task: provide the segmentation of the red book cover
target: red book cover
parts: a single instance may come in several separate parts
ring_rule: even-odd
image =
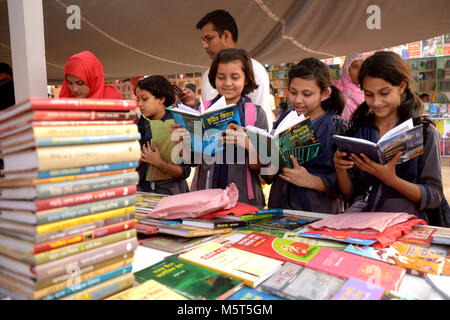
[[[318,254],[322,247],[318,246],[310,245],[303,243],[280,238],[259,233],[253,232],[231,246],[243,250],[284,261],[295,263],[301,265],[306,265],[312,258]]]
[[[198,217],[198,219],[211,219],[217,216],[225,216],[229,214],[232,214],[236,216],[241,216],[247,214],[254,213],[260,211],[260,209],[248,204],[240,202],[237,202],[235,206],[233,208],[225,210],[221,210],[217,211],[207,214]]]
[[[111,111],[126,111],[135,110],[137,106],[136,102],[132,100],[102,99],[88,99],[66,98],[59,99],[47,98],[31,98],[29,99],[0,111],[0,122],[30,110],[75,110],[88,110]]]
[[[35,245],[33,254],[35,254],[51,250],[86,241],[110,235],[119,232],[132,229],[136,225],[135,219],[132,219],[115,224],[109,225],[92,230],[65,237],[42,243]]]
[[[422,246],[429,247],[433,239],[433,234],[436,230],[436,229],[429,227],[430,228],[424,227],[413,227],[409,233],[398,238],[397,241],[403,243],[414,244]]]
[[[124,186],[107,189],[99,190],[83,193],[45,199],[35,201],[36,207],[36,211],[38,211],[67,206],[71,206],[84,203],[107,199],[124,196],[136,193],[137,189],[137,185],[127,185],[129,186]]]
[[[136,230],[139,234],[148,235],[154,234],[158,233],[159,228],[155,226],[151,226],[143,224],[138,223],[137,225],[136,223]]]
[[[382,262],[345,252],[323,247],[316,256],[309,261],[306,266],[310,268],[336,276],[344,279],[355,278],[389,290],[397,291],[405,274],[406,270]]]

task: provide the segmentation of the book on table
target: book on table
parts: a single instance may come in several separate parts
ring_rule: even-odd
[[[142,241],[141,245],[147,247],[173,253],[178,253],[189,249],[195,246],[214,239],[220,235],[214,235],[198,237],[194,237],[190,238],[171,235],[158,235]]]
[[[224,228],[213,229],[186,225],[180,224],[174,224],[172,225],[162,225],[158,226],[159,230],[158,229],[159,233],[170,234],[185,237],[198,237],[202,236],[220,234],[232,232],[232,228],[228,227]]]
[[[230,123],[241,125],[238,109],[235,103],[227,105],[225,101],[225,96],[221,98],[205,110],[200,106],[201,112],[180,103],[176,107],[170,110],[174,118],[175,123],[179,124],[189,132],[191,143],[191,151],[211,155],[223,149],[223,144],[219,141],[222,136],[221,131],[228,129]]]
[[[211,229],[226,228],[243,227],[249,225],[249,221],[232,221],[225,219],[221,219],[217,217],[213,219],[204,219],[186,218],[182,219],[182,224],[185,225],[197,227],[201,227]]]
[[[304,115],[298,115],[296,111],[292,110],[280,123],[273,133],[271,134],[259,128],[252,126],[246,126],[246,132],[255,147],[257,146],[258,155],[263,163],[273,162],[278,167],[288,167],[292,168],[292,162],[290,158],[292,154],[300,165],[309,161],[321,153],[321,147],[311,120],[309,117],[305,118]],[[278,161],[278,166],[274,162]]]
[[[398,152],[403,152],[396,164],[402,163],[422,154],[423,154],[423,126],[422,124],[414,126],[411,118],[398,125],[383,135],[377,143],[372,142],[364,139],[357,138],[338,135],[334,135],[333,137],[339,150],[347,152],[349,154],[353,153],[357,155],[364,154],[372,160],[382,164],[389,162]]]

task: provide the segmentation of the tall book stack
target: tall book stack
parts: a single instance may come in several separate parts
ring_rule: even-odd
[[[134,217],[136,185],[139,181],[136,169],[140,155],[139,135],[135,121],[136,102],[124,100],[64,99],[32,98],[0,112],[0,150],[4,165],[4,178],[0,183],[0,292],[16,299],[101,299],[126,289],[134,284],[131,264],[137,243]]]
[[[158,228],[155,224],[153,220],[148,218],[148,214],[156,207],[161,199],[169,195],[167,195],[138,191],[136,194],[136,204],[135,215],[137,220],[136,229],[139,234],[144,235],[150,235],[158,233]]]

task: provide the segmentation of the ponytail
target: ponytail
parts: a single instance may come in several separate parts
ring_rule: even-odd
[[[331,93],[329,97],[325,100],[321,102],[321,106],[323,110],[324,110],[328,113],[334,113],[340,116],[344,109],[345,105],[345,101],[344,97],[342,93],[338,88],[333,85],[330,86],[331,89]]]

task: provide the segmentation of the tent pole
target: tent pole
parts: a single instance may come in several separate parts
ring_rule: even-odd
[[[42,0],[8,0],[8,12],[10,32],[13,71],[16,103],[20,102],[31,97],[48,97],[47,84],[47,79],[44,35],[43,12]]]

